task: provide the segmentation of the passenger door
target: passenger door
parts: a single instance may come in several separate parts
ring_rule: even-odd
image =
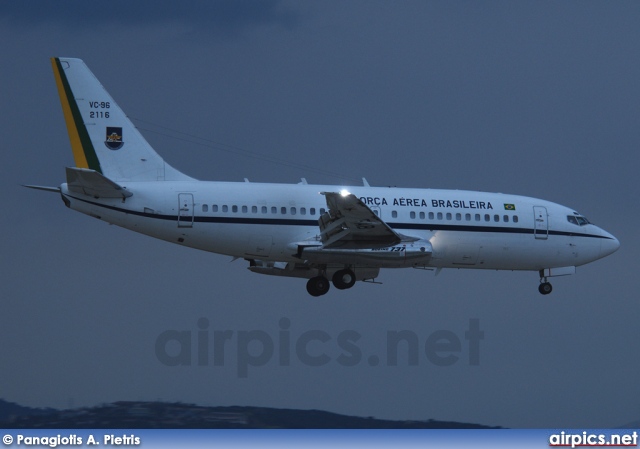
[[[194,219],[194,203],[193,194],[189,193],[179,193],[178,225],[178,227],[192,227]]]
[[[536,239],[548,239],[548,215],[546,207],[540,206],[534,206],[534,235]]]

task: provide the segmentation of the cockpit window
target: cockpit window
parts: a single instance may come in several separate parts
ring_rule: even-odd
[[[569,215],[567,216],[567,220],[574,225],[583,226],[591,223],[589,221],[587,218],[576,213],[576,215]]]
[[[581,216],[577,216],[576,219],[578,220],[578,224],[581,226],[586,225],[591,223],[586,219],[586,217]]]

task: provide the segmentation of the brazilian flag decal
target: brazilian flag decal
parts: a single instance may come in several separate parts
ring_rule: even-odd
[[[505,202],[504,207],[505,210],[514,211],[516,210],[516,208],[514,204],[506,204]]]

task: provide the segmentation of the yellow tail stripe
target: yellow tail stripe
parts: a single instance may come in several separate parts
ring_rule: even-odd
[[[53,70],[67,128],[76,165],[76,167],[83,168],[89,168],[78,129],[76,125],[68,96],[62,78],[63,74],[61,72],[62,68],[58,58],[51,58]]]

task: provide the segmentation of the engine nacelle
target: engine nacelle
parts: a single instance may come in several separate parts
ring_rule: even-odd
[[[398,268],[422,266],[427,266],[433,251],[431,243],[425,240],[417,240],[419,241],[401,243],[393,246],[373,249],[326,249],[319,246],[300,246],[299,253],[302,259],[312,264],[368,265],[383,268]]]

